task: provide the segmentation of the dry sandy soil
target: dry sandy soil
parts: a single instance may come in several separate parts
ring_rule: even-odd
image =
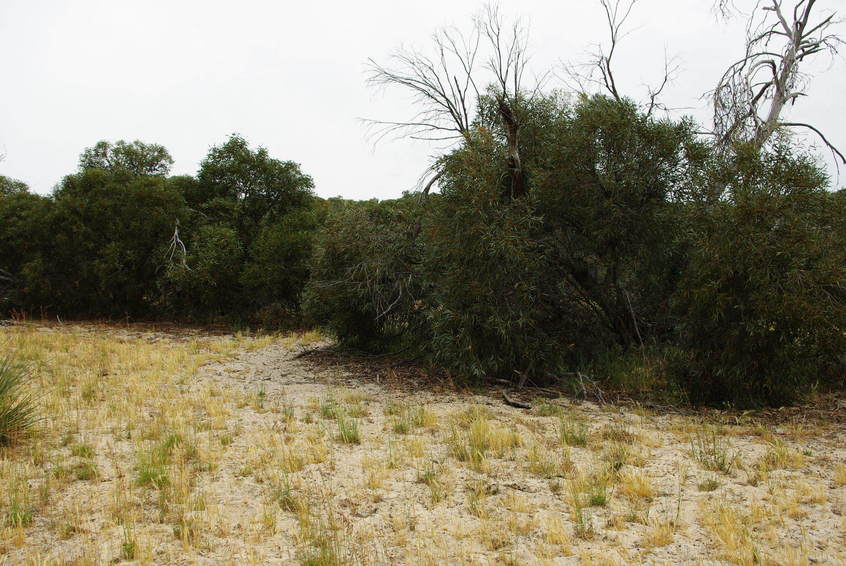
[[[321,337],[314,335],[258,337],[156,332],[135,328],[17,325],[0,329],[0,346],[29,362],[42,420],[33,436],[0,453],[0,564],[374,564],[846,564],[846,425],[793,413],[790,419],[764,421],[754,415],[686,416],[561,399],[534,400],[531,411],[507,407],[497,396],[387,388],[376,379],[294,357]]]

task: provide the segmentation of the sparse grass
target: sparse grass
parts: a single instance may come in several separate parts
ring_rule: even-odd
[[[287,473],[282,473],[280,477],[271,485],[271,500],[278,504],[281,509],[288,512],[297,512],[303,504],[294,491]]]
[[[560,400],[539,402],[532,413],[511,410],[494,398],[466,404],[457,394],[380,393],[376,387],[334,386],[334,369],[301,384],[298,376],[313,369],[296,361],[297,382],[258,374],[249,356],[197,373],[202,364],[283,342],[300,345],[299,338],[177,336],[111,329],[0,327],[0,340],[8,336],[15,357],[28,364],[40,414],[51,415],[22,443],[0,449],[0,553],[11,564],[48,565],[117,563],[224,562],[236,551],[246,564],[262,564],[281,554],[298,564],[548,564],[581,561],[585,564],[702,563],[718,560],[765,566],[820,563],[846,556],[846,523],[840,516],[845,478],[839,424],[822,425],[801,421],[756,428],[754,419],[741,414],[701,419],[619,407],[561,406]],[[758,488],[721,474],[757,474]],[[290,358],[272,351],[261,363]],[[743,467],[739,453],[755,464]]]
[[[437,418],[435,414],[425,406],[412,406],[406,403],[392,401],[386,408],[385,413],[392,417],[391,422],[391,428],[394,433],[401,434],[407,434],[419,428],[426,428],[433,429],[437,427]]]
[[[542,478],[550,478],[563,476],[564,474],[572,469],[572,463],[566,453],[557,453],[551,450],[539,443],[533,443],[529,448],[526,454],[527,466],[530,472]]]
[[[647,529],[643,539],[643,546],[647,548],[666,546],[673,541],[675,530],[675,526],[671,520],[663,519],[650,519],[647,524]]]
[[[697,487],[702,492],[710,492],[714,491],[720,487],[720,482],[715,478],[708,478],[699,483]]]
[[[498,493],[498,489],[495,484],[492,484],[479,477],[468,482],[466,489],[467,493],[467,503],[470,513],[477,518],[484,519],[487,515],[487,510],[483,504],[484,500],[489,497]]]
[[[640,449],[636,445],[619,442],[610,442],[605,448],[602,453],[602,458],[612,473],[617,473],[625,466],[629,465],[634,466],[641,466],[645,463],[645,459]]]
[[[558,553],[566,555],[572,553],[572,541],[568,531],[567,525],[560,514],[552,512],[545,512],[540,519],[540,524],[542,525],[544,541],[548,544],[558,547]]]
[[[563,443],[569,446],[583,447],[587,445],[589,429],[584,422],[570,420],[562,417],[560,420],[559,433],[561,439]]]
[[[335,399],[331,397],[327,397],[320,402],[319,409],[321,417],[329,420],[337,418],[337,417],[341,410],[339,405]]]
[[[71,451],[71,455],[77,457],[81,458],[90,459],[94,457],[95,455],[94,449],[89,445],[85,444],[78,444],[73,447]]]
[[[136,480],[139,485],[160,488],[166,485],[169,481],[169,473],[168,468],[177,447],[181,447],[186,457],[192,460],[197,454],[196,446],[185,442],[179,433],[166,433],[161,440],[138,453],[136,465]]]
[[[624,422],[615,422],[605,426],[600,430],[600,435],[603,440],[629,444],[639,441],[638,435],[631,430]]]
[[[417,472],[417,482],[426,485],[430,491],[430,499],[432,504],[436,505],[445,499],[448,493],[450,487],[444,476],[443,470],[441,466],[434,462],[429,462],[426,466]]]
[[[639,499],[650,500],[655,497],[655,490],[649,478],[645,472],[636,469],[628,468],[618,475],[618,485],[617,490],[620,495],[629,499]]]
[[[477,409],[465,432],[457,425],[453,426],[447,442],[450,454],[460,461],[468,463],[475,472],[487,470],[489,456],[502,457],[508,452],[523,445],[523,439],[520,433],[513,428],[503,427],[489,420],[483,411]],[[465,415],[459,415],[457,420],[461,422]]]
[[[539,403],[535,410],[536,414],[543,417],[562,417],[566,414],[566,410],[559,405],[554,404],[547,401]]]
[[[706,470],[711,471],[717,471],[729,475],[736,467],[739,457],[725,438],[712,429],[704,432],[700,431],[690,440],[690,456]]]
[[[761,562],[762,556],[753,539],[751,526],[752,518],[723,500],[704,507],[701,514],[701,520],[711,533],[721,550],[720,557],[739,566],[752,566]]]
[[[71,469],[71,472],[76,479],[84,481],[91,480],[97,477],[97,472],[95,464],[90,461],[80,461],[73,465]]]
[[[760,461],[760,466],[764,467],[768,470],[785,469],[796,469],[801,467],[804,463],[804,456],[800,453],[790,447],[777,438],[769,443],[767,451]]]
[[[337,440],[344,444],[359,444],[361,440],[357,419],[348,416],[342,412],[336,414],[337,429],[338,428]]]

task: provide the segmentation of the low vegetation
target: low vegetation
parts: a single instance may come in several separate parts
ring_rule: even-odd
[[[24,366],[13,357],[8,354],[0,359],[0,446],[11,445],[22,439],[29,431],[35,423],[37,412],[37,408],[31,396],[31,390],[29,386],[29,373]]]
[[[107,563],[151,564],[201,560],[302,565],[425,564],[643,564],[654,563],[785,564],[830,563],[846,560],[846,471],[846,432],[842,425],[806,418],[771,425],[750,415],[691,417],[547,398],[529,411],[511,408],[485,395],[400,393],[364,381],[351,387],[357,374],[291,359],[319,335],[215,336],[184,330],[168,333],[132,328],[16,325],[0,329],[0,338],[27,368],[35,408],[52,418],[36,420],[25,438],[0,449],[0,560],[11,564],[92,565]]]

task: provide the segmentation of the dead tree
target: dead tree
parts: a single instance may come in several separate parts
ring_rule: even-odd
[[[382,65],[371,58],[368,81],[371,85],[381,87],[401,87],[412,94],[419,111],[409,119],[398,121],[368,120],[377,141],[388,135],[433,141],[461,142],[472,146],[474,124],[478,114],[483,88],[488,87],[487,93],[492,95],[503,127],[512,197],[521,199],[527,192],[519,145],[520,117],[520,103],[524,96],[523,79],[527,63],[525,30],[518,21],[507,28],[497,7],[489,6],[475,20],[471,33],[465,34],[454,28],[441,29],[432,36],[433,55],[414,49],[400,49],[391,56],[389,64]],[[424,195],[443,174],[435,165],[430,171],[431,177],[423,190]]]
[[[519,139],[520,124],[519,109],[523,77],[527,65],[526,46],[526,32],[518,20],[508,30],[504,29],[503,21],[496,6],[488,6],[483,17],[478,20],[476,27],[482,30],[491,48],[491,53],[486,67],[493,73],[495,80],[493,91],[499,116],[502,122],[506,140],[508,169],[511,179],[511,196],[517,200],[526,195],[527,190],[520,152]]]
[[[565,66],[565,81],[584,95],[595,89],[605,92],[619,102],[625,97],[621,92],[614,73],[614,57],[618,50],[621,41],[626,35],[624,30],[637,0],[598,0],[604,12],[608,33],[608,41],[604,44],[598,44],[584,63]],[[663,75],[657,86],[647,85],[647,101],[640,105],[648,117],[656,110],[666,110],[659,97],[678,71],[678,67],[674,59],[665,55]]]
[[[792,8],[784,6],[784,0],[762,0],[757,3],[748,24],[744,56],[729,66],[711,94],[714,112],[714,133],[719,147],[727,149],[737,142],[747,142],[757,149],[762,148],[780,127],[804,127],[816,133],[831,151],[845,163],[844,155],[814,126],[808,123],[783,121],[782,116],[786,108],[795,104],[805,93],[809,77],[801,72],[803,64],[822,53],[835,54],[843,41],[831,29],[837,23],[834,12],[814,20],[816,0],[797,0]],[[729,5],[726,0],[717,3],[721,10]]]

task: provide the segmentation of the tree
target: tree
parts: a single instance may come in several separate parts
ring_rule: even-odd
[[[822,53],[835,54],[844,41],[831,30],[837,22],[834,12],[814,20],[816,0],[797,0],[791,9],[785,9],[783,0],[770,0],[757,3],[748,25],[744,55],[726,70],[712,93],[714,112],[714,132],[719,146],[725,149],[738,142],[746,142],[759,151],[780,127],[802,127],[814,131],[833,153],[846,163],[846,158],[823,134],[817,127],[807,123],[784,121],[782,116],[786,108],[794,105],[804,95],[809,79],[802,71],[802,67],[811,59]],[[725,11],[728,2],[722,0],[718,5]]]
[[[420,232],[416,227],[418,208],[416,199],[407,197],[391,201],[343,202],[335,204],[318,236],[311,268],[311,276],[304,292],[304,309],[307,316],[334,333],[342,343],[362,349],[385,350],[406,338],[417,339],[424,334],[424,312],[418,300],[425,298],[418,273],[421,261]],[[426,341],[419,341],[415,347],[425,349]]]
[[[113,173],[123,172],[133,175],[167,175],[174,161],[169,153],[163,146],[156,144],[147,144],[137,140],[130,143],[121,140],[113,144],[106,141],[100,141],[92,147],[86,148],[80,156],[79,165],[81,171],[92,169],[99,169]]]
[[[244,297],[238,281],[243,262],[243,245],[234,229],[224,223],[201,224],[192,236],[184,261],[168,261],[157,282],[160,295],[156,304],[169,313],[201,319],[220,316],[239,316]]]
[[[532,97],[538,88],[528,93],[523,85],[527,64],[527,32],[519,21],[507,26],[497,7],[489,5],[484,12],[476,17],[471,32],[466,34],[451,28],[438,30],[432,37],[434,55],[428,55],[421,51],[400,49],[391,56],[389,66],[370,60],[370,84],[383,87],[398,86],[413,93],[420,110],[411,118],[403,121],[370,120],[378,139],[389,134],[397,134],[415,139],[435,141],[462,141],[466,144],[473,144],[473,132],[485,86],[487,95],[496,101],[496,109],[507,147],[506,158],[510,181],[509,195],[517,199],[525,196],[527,187],[520,149],[521,105],[524,99]],[[442,175],[436,162],[434,174],[424,189],[424,195]]]
[[[246,139],[234,133],[224,144],[212,147],[200,166],[198,174],[199,192],[194,199],[200,209],[220,221],[233,221],[245,245],[249,246],[256,235],[263,220],[269,221],[277,219],[294,210],[309,205],[312,194],[313,183],[312,178],[302,172],[299,165],[292,161],[282,161],[271,157],[263,146],[251,151]]]
[[[589,97],[597,87],[618,102],[623,102],[624,96],[616,80],[614,68],[614,57],[625,34],[623,30],[632,12],[637,0],[598,0],[604,12],[608,33],[608,41],[607,46],[600,43],[589,56],[589,60],[583,64],[566,66],[565,71],[569,82],[575,83],[576,91]],[[667,109],[659,100],[661,94],[679,69],[672,59],[665,56],[663,76],[658,86],[647,86],[647,94],[648,102],[640,105],[648,117],[656,110]],[[600,78],[595,78],[597,72]]]
[[[41,263],[33,264],[30,273],[33,286],[52,299],[50,304],[66,316],[143,316],[147,314],[154,299],[156,277],[165,264],[165,251],[176,221],[185,214],[184,202],[180,194],[174,191],[162,175],[128,175],[123,171],[112,172],[100,169],[86,169],[79,173],[65,177],[53,197],[55,208],[48,225],[51,236],[44,244]]]
[[[817,385],[843,383],[846,342],[846,249],[842,244],[846,231],[846,200],[825,190],[827,178],[811,157],[793,152],[781,137],[771,150],[744,146],[725,163],[719,160],[714,164],[727,187],[724,198],[696,203],[691,207],[693,243],[684,275],[674,299],[678,322],[678,343],[685,353],[673,372],[695,403],[732,403],[736,405],[779,404],[792,402]]]
[[[0,198],[7,196],[28,192],[28,187],[25,182],[0,175]]]
[[[35,282],[28,279],[25,274],[36,264],[44,261],[44,247],[51,237],[50,225],[55,206],[49,198],[27,192],[20,191],[0,196],[0,316],[12,308],[26,310],[49,304],[51,298],[47,295],[39,295],[34,292]]]

